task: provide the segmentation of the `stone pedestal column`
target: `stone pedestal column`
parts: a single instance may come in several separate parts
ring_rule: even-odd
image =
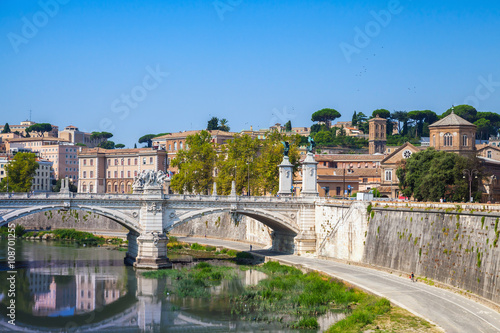
[[[282,162],[279,166],[279,189],[278,194],[281,196],[292,196],[293,180],[293,166],[290,162],[288,156],[284,156]]]
[[[167,249],[166,245],[168,242],[168,237],[162,234],[156,233],[141,235],[137,238],[138,252],[134,265],[135,268],[155,269],[170,268],[172,265],[167,256]]]
[[[308,152],[306,158],[302,163],[302,187],[301,196],[318,196],[319,194],[317,190],[317,166],[318,162],[315,161],[314,156],[312,152]]]

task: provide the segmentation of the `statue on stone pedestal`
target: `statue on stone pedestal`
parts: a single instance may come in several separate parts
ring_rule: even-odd
[[[288,156],[289,155],[289,151],[290,147],[289,146],[289,142],[282,141],[281,143],[283,144],[284,148],[283,154],[284,156]]]
[[[141,188],[145,186],[148,187],[154,187],[163,186],[163,185],[168,177],[168,175],[161,170],[156,172],[153,170],[144,170],[134,179],[133,188]]]
[[[307,152],[313,153],[314,151],[314,147],[315,149],[316,144],[314,140],[310,135],[308,138],[309,145],[307,147]]]

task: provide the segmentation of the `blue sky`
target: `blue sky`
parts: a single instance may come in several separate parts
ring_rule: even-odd
[[[374,109],[407,110],[430,109],[440,114],[451,106],[467,102],[482,111],[500,111],[500,3],[493,1],[383,1],[258,1],[236,0],[199,1],[105,1],[52,0],[30,1],[5,0],[0,2],[0,122],[18,123],[28,118],[31,109],[33,122],[48,122],[63,127],[71,124],[87,131],[112,131],[115,135],[113,141],[131,146],[144,134],[205,128],[210,116],[228,119],[231,130],[266,128],[271,124],[291,120],[293,126],[311,126],[311,113],[325,107],[337,109],[342,115],[341,120],[350,120],[354,110],[370,115]]]

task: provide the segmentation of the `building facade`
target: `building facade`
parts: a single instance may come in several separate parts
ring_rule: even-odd
[[[89,148],[94,148],[95,146],[95,142],[91,140],[91,133],[81,132],[77,127],[73,126],[67,126],[63,131],[59,131],[58,136],[60,138],[64,140],[72,143],[76,145],[77,144],[84,145]]]
[[[386,145],[386,132],[387,120],[376,115],[376,117],[369,120],[369,154],[384,154]]]
[[[27,121],[23,121],[18,125],[9,125],[10,130],[12,133],[17,132],[22,136],[26,136],[26,129],[32,125],[36,124],[36,122],[34,122],[26,120]],[[35,137],[58,137],[58,126],[52,125],[52,129],[50,132],[46,132],[42,134],[37,132],[32,132],[31,131],[30,136]],[[0,132],[4,130],[4,125],[0,125]]]
[[[167,152],[150,148],[120,149],[114,149],[92,148],[90,149],[82,148],[78,155],[79,172],[78,191],[82,193],[131,193],[134,179],[137,175],[146,170],[161,171],[167,172]]]
[[[430,136],[430,146],[438,150],[453,152],[460,154],[466,154],[474,152],[476,149],[475,143],[476,127],[477,126],[454,114],[453,109],[451,114],[429,126]]]

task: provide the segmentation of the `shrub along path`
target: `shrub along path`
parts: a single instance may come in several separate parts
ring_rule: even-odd
[[[309,269],[320,271],[388,299],[394,304],[406,309],[414,314],[434,323],[442,328],[447,332],[500,332],[500,314],[492,309],[453,292],[427,285],[423,283],[412,283],[408,278],[404,278],[373,269],[326,260],[272,252],[253,245],[253,253],[261,255],[278,260],[283,263],[299,265]],[[249,251],[249,245],[244,243],[206,238],[178,237],[178,241],[191,243],[196,242],[202,244],[216,246],[222,246],[242,251]]]

